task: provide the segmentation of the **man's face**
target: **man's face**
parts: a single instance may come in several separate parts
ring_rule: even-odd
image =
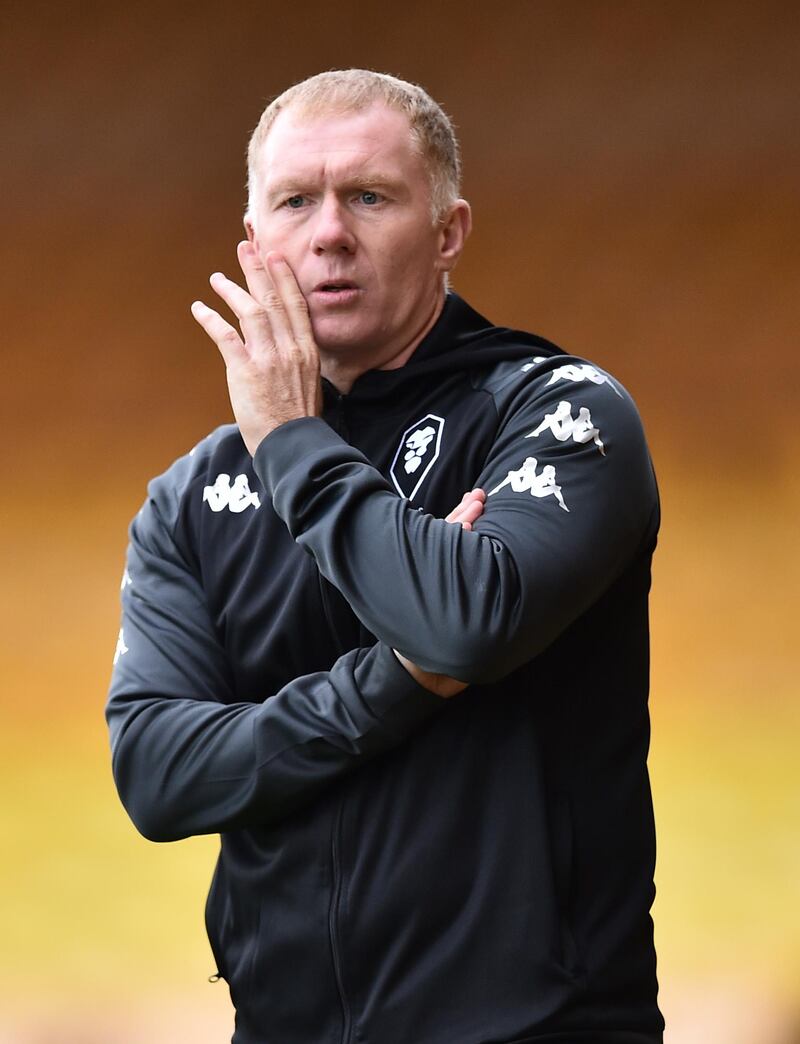
[[[365,111],[308,117],[290,107],[279,114],[260,150],[253,223],[247,230],[263,260],[271,249],[282,253],[291,266],[308,304],[315,338],[322,355],[363,361],[369,366],[384,366],[420,338],[435,318],[442,299],[442,274],[455,264],[464,236],[454,252],[451,234],[432,221],[429,176],[414,143],[407,117],[379,102]]]

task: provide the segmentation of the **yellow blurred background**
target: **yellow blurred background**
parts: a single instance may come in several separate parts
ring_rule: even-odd
[[[244,196],[244,148],[266,98],[290,83],[325,68],[360,64],[421,81],[455,118],[463,141],[467,194],[477,226],[454,285],[494,321],[534,330],[612,370],[634,393],[646,422],[662,488],[664,522],[654,575],[651,769],[659,839],[655,920],[667,1044],[796,1044],[800,1038],[800,787],[798,684],[798,359],[800,260],[800,8],[794,3],[507,0],[502,6],[407,2],[402,5],[182,3],[115,6],[88,0],[80,5],[5,4],[0,13],[3,166],[2,221],[2,606],[0,1044],[216,1044],[231,1036],[231,1010],[224,985],[205,982],[214,967],[202,927],[202,907],[214,859],[214,838],[158,847],[137,837],[113,793],[102,710],[118,624],[117,598],[127,523],[144,496],[145,482],[229,414],[221,365],[187,310],[215,268],[233,271]]]

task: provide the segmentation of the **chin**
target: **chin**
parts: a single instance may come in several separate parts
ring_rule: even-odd
[[[312,329],[316,343],[321,352],[329,352],[338,354],[345,350],[361,348],[368,339],[368,332],[362,324],[342,317],[334,318],[330,317],[318,322],[312,321]]]

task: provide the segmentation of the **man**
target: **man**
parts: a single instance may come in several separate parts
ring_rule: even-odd
[[[651,1044],[661,1040],[651,920],[654,838],[647,768],[647,599],[658,521],[656,486],[638,415],[627,393],[606,373],[530,334],[494,327],[446,288],[470,229],[470,207],[460,198],[458,150],[447,116],[421,89],[385,75],[351,70],[321,74],[283,93],[265,112],[249,146],[250,199],[239,257],[247,290],[217,272],[210,284],[235,317],[236,326],[199,301],[191,311],[223,354],[236,425],[219,428],[151,485],[148,500],[132,524],[120,637],[108,708],[116,785],[138,829],[156,841],[220,832],[221,850],[206,910],[210,943],[237,1010],[235,1044],[351,1042],[374,1044],[480,1044],[527,1041]]]

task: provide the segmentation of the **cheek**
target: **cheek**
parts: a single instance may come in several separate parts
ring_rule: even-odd
[[[381,268],[396,275],[408,274],[410,276],[432,271],[434,259],[434,244],[430,236],[421,232],[416,222],[404,228],[395,229],[390,235],[376,236],[373,245],[373,257],[379,261]]]
[[[397,245],[396,249],[386,259],[386,271],[395,292],[405,298],[416,299],[427,294],[435,282],[436,270],[429,243],[425,241],[421,242],[417,236]]]
[[[292,227],[281,221],[271,220],[262,223],[258,230],[258,242],[263,259],[270,250],[279,250],[289,255],[297,238],[296,229],[294,236]]]

